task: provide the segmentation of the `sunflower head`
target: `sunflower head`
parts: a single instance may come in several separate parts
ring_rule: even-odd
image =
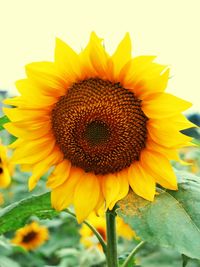
[[[67,94],[59,99],[55,105],[52,112],[52,126],[55,132],[55,137],[65,157],[70,161],[73,166],[79,167],[86,172],[91,172],[97,175],[102,174],[116,173],[130,166],[132,162],[138,160],[141,150],[145,147],[145,143],[147,135],[146,124],[147,118],[144,114],[141,108],[141,101],[135,97],[135,95],[124,88],[118,83],[113,83],[109,81],[97,78],[90,78],[74,84],[69,88]]]
[[[181,134],[180,130],[193,126],[180,112],[190,107],[190,103],[165,92],[169,75],[168,67],[154,62],[155,56],[141,56],[132,58],[130,37],[127,33],[111,56],[107,53],[101,39],[92,32],[88,45],[78,54],[58,38],[55,45],[55,62],[42,62],[29,64],[26,68],[27,78],[17,82],[16,85],[21,95],[12,99],[7,99],[5,103],[15,106],[15,108],[4,108],[4,111],[11,121],[5,125],[6,130],[19,138],[11,146],[15,151],[12,159],[15,163],[24,165],[34,171],[29,180],[29,189],[33,189],[42,175],[49,170],[51,166],[55,167],[48,179],[47,185],[52,191],[51,196],[52,204],[57,210],[61,210],[74,203],[78,221],[80,222],[104,203],[106,208],[112,209],[116,202],[126,196],[130,187],[138,195],[150,201],[154,199],[156,183],[173,190],[177,190],[177,182],[170,163],[171,159],[178,159],[177,149],[190,143],[191,138]]]
[[[14,244],[22,247],[27,250],[32,250],[37,248],[43,244],[44,242],[48,240],[48,236],[49,236],[47,227],[41,226],[36,222],[32,222],[32,223],[25,226],[26,227],[21,228],[16,231],[15,236],[11,241]]]
[[[4,188],[8,187],[11,181],[11,176],[13,172],[13,166],[10,162],[10,161],[7,157],[7,151],[6,147],[1,144],[1,141],[0,144],[0,188]]]

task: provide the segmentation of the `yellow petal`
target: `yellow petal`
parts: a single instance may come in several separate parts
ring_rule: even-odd
[[[61,185],[61,184],[65,182],[65,181],[69,176],[70,171],[71,167],[71,165],[70,161],[66,160],[65,160],[58,164],[55,169],[49,177],[48,176],[47,187],[48,187],[52,189],[56,187]]]
[[[36,139],[40,139],[38,138],[44,137],[47,135],[51,136],[51,133],[49,128],[48,125],[43,124],[45,125],[43,126],[31,131],[28,129],[26,129],[22,128],[22,123],[13,123],[9,122],[9,123],[4,124],[4,128],[10,133],[15,136],[18,137],[29,140]]]
[[[169,71],[166,66],[151,62],[155,59],[155,56],[140,56],[135,58],[134,58],[127,63],[122,69],[119,76],[119,80],[123,85],[124,87],[129,89],[133,91],[140,99],[142,99],[153,93],[159,92],[163,92],[166,88],[169,76]]]
[[[131,41],[129,33],[126,33],[125,37],[123,39],[118,46],[115,52],[112,56],[111,59],[113,63],[114,71],[114,73],[113,74],[115,79],[117,79],[119,75],[119,73],[124,65],[131,59]]]
[[[88,216],[95,208],[99,199],[100,189],[100,185],[97,176],[91,173],[85,173],[81,178],[78,184],[77,184],[74,196],[74,204],[78,223],[80,223],[85,219],[88,217]]]
[[[33,167],[33,173],[30,177],[28,183],[29,190],[32,191],[35,187],[37,184],[37,183],[42,176],[48,171],[51,166],[51,164],[46,164],[46,159],[45,161],[43,160],[42,162],[38,163],[35,167],[34,169]]]
[[[124,66],[120,73],[121,78],[123,78],[123,82],[128,85],[129,83],[129,85],[135,82],[135,77],[139,77],[138,76],[143,74],[144,72],[148,70],[150,71],[153,63],[152,63],[156,56],[139,56],[134,58]]]
[[[102,207],[104,210],[103,206],[104,208],[105,201],[101,188],[100,188],[99,198],[96,205],[95,210],[96,215],[99,216],[101,211],[102,211]],[[100,179],[100,177],[97,178]],[[100,186],[101,187],[101,183]]]
[[[166,118],[171,117],[189,108],[192,104],[186,101],[167,93],[158,93],[152,95],[148,98],[142,101],[142,109],[148,118],[158,118],[156,119],[162,118]]]
[[[79,79],[81,75],[80,62],[78,54],[70,47],[68,45],[58,38],[56,39],[55,58],[55,63],[57,67],[61,72],[63,77],[65,77],[65,80],[68,82],[74,82],[78,79]]]
[[[110,204],[109,209],[112,209],[116,203],[118,201],[123,198],[127,195],[129,190],[128,175],[128,170],[126,169],[121,171],[116,174],[119,182],[119,187],[120,189],[116,199]]]
[[[24,79],[16,80],[15,85],[19,93],[24,97],[28,99],[31,98],[35,99],[39,95],[43,95],[40,89],[32,83],[31,82],[28,78]]]
[[[182,146],[186,144],[192,140],[192,138],[185,135],[176,130],[176,126],[175,126],[169,122],[168,123],[166,118],[165,122],[166,121],[165,125],[162,124],[161,121],[156,124],[155,125],[155,121],[151,120],[149,120],[147,124],[147,128],[149,135],[154,142],[164,147],[171,148],[177,148]]]
[[[92,77],[96,77],[98,76],[96,71],[93,66],[90,59],[90,41],[87,46],[83,49],[79,55],[80,60],[81,64],[82,76],[80,79],[82,80],[87,79]]]
[[[28,143],[23,145],[23,147],[16,148],[14,152],[11,160],[16,164],[32,164],[44,159],[49,155],[55,146],[55,140],[54,140],[47,138],[41,138],[43,139],[34,140]],[[30,152],[31,150],[31,154]]]
[[[27,164],[24,164],[20,165],[20,168],[22,172],[31,172],[34,166],[34,165]]]
[[[8,148],[13,149],[14,149],[23,144],[23,140],[18,138],[18,139],[9,145],[8,144]]]
[[[168,130],[171,132],[178,132],[184,129],[193,127],[197,127],[197,126],[188,120],[186,119],[184,115],[180,113],[181,114],[179,114],[175,116],[169,118],[171,119],[162,118],[164,119],[150,119],[147,123],[156,129],[164,130]]]
[[[141,90],[136,92],[136,93],[142,100],[146,98],[150,95],[155,92],[164,92],[166,88],[168,83],[170,70],[168,69],[166,69],[163,73],[158,76],[155,75],[155,78],[154,76],[145,80],[143,83],[143,86]]]
[[[26,72],[28,77],[33,84],[36,84],[44,88],[54,88],[55,91],[55,89],[64,91],[65,85],[65,84],[64,80],[60,77],[60,73],[56,71],[56,69],[53,62],[35,62],[27,65],[26,66]]]
[[[182,130],[187,128],[196,127],[197,127],[197,125],[188,120],[183,114],[178,114],[178,115],[171,117],[170,120],[174,126],[174,127],[178,127],[175,129],[179,130]]]
[[[8,168],[4,167],[3,169],[3,173],[0,174],[0,188],[5,188],[10,184],[11,180],[10,174]]]
[[[118,196],[120,192],[120,184],[119,177],[116,176],[118,175],[112,174],[108,174],[101,180],[102,184],[102,189],[104,196],[104,197],[106,201],[106,208],[112,209],[116,202],[117,202]]]
[[[146,143],[146,148],[149,150],[158,152],[162,154],[170,160],[174,160],[178,161],[180,160],[179,157],[179,153],[177,148],[175,147],[174,149],[173,147],[171,148],[166,147],[161,145],[163,144],[159,144],[150,139],[148,139],[148,141]]]
[[[107,76],[107,72],[108,64],[107,66],[108,61],[108,57],[103,46],[102,45],[102,39],[98,38],[96,34],[93,31],[91,34],[89,45],[90,43],[90,56],[91,62],[94,68],[101,78],[106,78]]]
[[[24,120],[13,122],[13,126],[14,125],[17,127],[21,126],[22,129],[26,129],[26,133],[30,133],[35,132],[39,132],[39,137],[42,133],[42,135],[45,135],[49,133],[49,136],[52,135],[51,132],[52,127],[51,123],[51,119],[47,120],[43,118],[39,119],[38,117],[38,119],[34,119],[30,121],[28,120]],[[31,139],[35,139],[36,138],[34,134],[33,135]],[[43,130],[41,129],[45,127],[47,129]],[[36,134],[37,136],[37,133]]]
[[[45,159],[38,163],[33,167],[32,175],[29,179],[29,189],[30,191],[34,189],[38,181],[41,177],[43,175],[48,171],[50,167],[57,164],[63,160],[63,156],[57,148],[54,148],[54,149],[50,155]]]
[[[37,96],[36,94],[37,99],[31,98],[28,99],[24,97],[20,97],[17,101],[13,99],[11,103],[11,101],[7,101],[7,104],[16,106],[23,109],[27,109],[38,110],[47,112],[52,109],[52,106],[59,101],[59,97],[64,95],[66,93],[66,89],[64,94],[60,91],[54,91],[55,96],[51,97],[38,95],[40,96]]]
[[[7,105],[16,106],[23,106],[24,102],[20,96],[16,97],[14,97],[6,99],[5,98],[2,102]]]
[[[138,195],[149,201],[153,201],[155,194],[155,180],[148,172],[145,168],[141,168],[143,167],[137,162],[135,162],[129,167],[128,172],[128,176],[130,185],[134,192]]]
[[[168,189],[175,190],[177,190],[177,180],[169,161],[161,154],[157,152],[153,152],[149,150],[146,149],[142,151],[140,156],[143,169],[145,169],[147,173],[149,173],[156,181],[158,183],[162,186]]]
[[[184,166],[190,166],[194,165],[194,162],[187,162],[181,159],[179,159],[179,163]]]
[[[69,205],[73,203],[74,193],[75,193],[75,189],[77,185],[80,180],[81,176],[83,175],[83,171],[82,170],[78,168],[72,167],[70,171],[70,174],[68,179],[61,185],[52,190],[51,195],[51,202],[53,207],[57,210],[63,210],[63,209],[68,207]]]
[[[15,85],[22,96],[29,102],[34,102],[36,106],[41,106],[41,105],[43,101],[43,105],[46,105],[46,103],[50,103],[54,97],[58,96],[59,97],[64,94],[65,94],[66,90],[64,85],[64,88],[63,86],[59,87],[59,90],[55,90],[54,86],[53,88],[47,85],[45,87],[45,83],[43,86],[37,86],[39,85],[34,83],[29,79],[22,79],[17,81],[16,81]]]
[[[2,108],[3,111],[8,117],[12,122],[24,121],[28,123],[32,123],[36,121],[37,123],[41,123],[43,122],[47,123],[47,121],[50,121],[50,116],[46,110],[41,111],[41,110],[22,109],[14,108]]]

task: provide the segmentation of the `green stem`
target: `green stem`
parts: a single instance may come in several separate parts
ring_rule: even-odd
[[[117,248],[116,228],[115,216],[116,218],[115,208],[111,211],[108,210],[106,213],[106,218],[107,236],[107,255],[106,253],[107,259],[107,266],[110,267],[118,267]]]
[[[186,267],[188,263],[189,259],[189,257],[185,256],[187,255],[182,254],[182,258],[183,262],[182,263],[182,267]]]
[[[138,251],[146,242],[144,241],[142,241],[135,247],[134,248],[127,258],[126,259],[122,266],[123,267],[128,267],[129,264],[133,257]]]
[[[101,245],[105,255],[107,254],[107,246],[101,235],[99,233],[88,221],[84,220],[83,223],[89,227],[92,231],[99,241]],[[66,209],[65,211],[72,216],[76,218],[76,215],[72,212],[70,210]]]
[[[83,223],[87,225],[93,232],[96,236],[100,243],[103,249],[105,256],[107,252],[107,246],[102,237],[96,229],[90,224],[89,223],[88,221],[84,220]]]

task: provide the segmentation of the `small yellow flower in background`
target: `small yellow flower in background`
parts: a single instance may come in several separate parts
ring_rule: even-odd
[[[176,177],[170,164],[170,160],[179,160],[177,150],[182,146],[190,145],[191,138],[183,134],[179,131],[193,126],[181,113],[192,105],[190,103],[165,92],[169,76],[169,67],[154,62],[155,56],[141,56],[132,58],[130,37],[127,33],[112,56],[107,53],[101,39],[96,34],[92,33],[88,44],[83,51],[77,53],[61,40],[56,39],[55,62],[45,62],[33,63],[26,66],[27,79],[19,80],[16,84],[21,96],[5,100],[4,103],[15,106],[15,108],[3,108],[5,113],[11,121],[4,126],[9,132],[19,138],[10,147],[15,149],[12,160],[14,163],[23,165],[32,170],[32,175],[29,180],[29,189],[33,190],[41,176],[49,170],[51,166],[56,166],[47,182],[47,186],[52,190],[51,199],[53,207],[58,210],[63,210],[71,204],[75,207],[78,222],[82,222],[92,211],[96,211],[105,203],[106,209],[112,209],[115,203],[127,195],[130,187],[138,195],[150,201],[154,199],[157,183],[166,188],[177,191],[177,182]]]
[[[11,176],[13,172],[13,166],[10,162],[10,161],[7,157],[7,151],[6,147],[1,144],[1,141],[0,144],[0,188],[4,188],[8,187],[11,181]]]
[[[185,161],[185,165],[187,168],[187,170],[195,174],[199,174],[200,172],[200,157],[199,159],[200,153],[200,148],[198,147],[191,148],[187,147],[180,149],[180,154],[183,159],[184,163]]]
[[[81,236],[80,242],[86,247],[96,246],[101,250],[103,249],[102,248],[98,240],[92,231],[87,225],[83,224],[79,231]],[[100,234],[104,240],[105,242],[106,240],[106,221],[104,216],[97,216],[95,213],[91,213],[93,214],[90,214],[87,220],[90,224],[96,228],[96,229]],[[120,236],[126,239],[131,240],[132,238],[139,239],[137,238],[135,233],[129,226],[129,225],[124,222],[121,218],[117,216],[116,219],[116,228],[118,236]]]
[[[21,228],[16,231],[15,236],[11,241],[14,244],[22,247],[27,250],[31,250],[35,249],[40,246],[46,241],[47,241],[49,236],[48,229],[45,227],[40,225],[36,222],[32,222],[32,223],[25,226],[26,227]]]
[[[4,204],[4,196],[0,191],[0,206]]]
[[[117,234],[125,239],[130,240],[134,238],[134,239],[138,240],[140,239],[136,234],[131,228],[128,224],[126,224],[122,218],[118,217],[117,218],[116,220],[117,226],[116,225],[117,230]]]
[[[101,250],[101,246],[98,240],[95,236],[91,229],[86,225],[82,223],[82,227],[81,227],[79,232],[81,236],[80,242],[86,247],[96,246],[97,245]],[[105,242],[106,240],[106,222],[104,217],[100,216],[96,216],[96,215],[92,213],[92,215],[91,213],[87,219],[87,220],[91,225],[95,227],[104,240]]]

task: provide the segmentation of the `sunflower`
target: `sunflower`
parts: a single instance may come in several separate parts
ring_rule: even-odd
[[[0,191],[0,206],[4,204],[5,200],[4,201],[4,196]]]
[[[57,210],[61,210],[73,203],[79,223],[104,203],[107,209],[112,209],[117,201],[125,197],[131,187],[136,194],[150,201],[154,199],[156,183],[168,189],[177,190],[177,182],[169,160],[178,160],[177,149],[190,144],[191,138],[182,134],[180,130],[193,126],[181,113],[192,105],[188,102],[165,92],[169,76],[169,70],[167,66],[154,63],[155,56],[142,56],[131,58],[131,40],[127,33],[112,56],[107,53],[101,39],[92,32],[88,45],[79,54],[72,50],[69,46],[59,39],[56,40],[55,57],[55,62],[46,62],[32,63],[26,66],[27,79],[19,80],[16,85],[21,95],[12,99],[8,99],[3,103],[15,106],[15,108],[4,108],[5,113],[11,121],[5,125],[6,130],[19,138],[10,146],[15,149],[12,160],[17,164],[21,164],[28,169],[32,169],[32,175],[29,180],[30,191],[34,188],[41,176],[54,165],[54,169],[48,179],[47,186],[52,190],[51,197],[52,204]]]
[[[119,236],[125,239],[130,240],[134,238],[134,239],[139,240],[141,239],[136,235],[135,231],[131,229],[131,227],[127,224],[125,223],[123,219],[117,216],[116,223],[116,228],[118,236]]]
[[[79,231],[81,237],[80,242],[86,247],[97,246],[101,251],[102,249],[102,248],[98,240],[95,236],[92,231],[87,225],[83,224]],[[90,224],[94,226],[99,233],[103,239],[105,242],[106,240],[106,222],[104,217],[102,216],[96,216],[96,214],[95,213],[91,213],[88,217],[87,220]]]
[[[179,152],[182,159],[183,158],[184,163],[185,167],[184,169],[197,175],[200,173],[200,149],[197,147],[189,148],[191,147],[184,147],[186,148],[182,148]],[[175,167],[177,167],[178,168],[183,167],[179,165]]]
[[[102,250],[102,248],[98,240],[94,235],[92,231],[87,225],[83,224],[79,231],[81,236],[80,242],[86,247],[97,246],[98,249]],[[94,226],[96,230],[97,230],[104,240],[105,242],[106,240],[106,221],[105,216],[98,216],[94,213],[91,213],[88,218],[87,220],[90,224]],[[139,239],[138,238],[135,233],[130,227],[129,225],[124,222],[121,218],[117,216],[116,221],[116,228],[118,235],[119,236],[131,241],[132,237],[133,238]]]
[[[16,231],[15,236],[11,241],[14,244],[22,247],[27,250],[31,250],[35,249],[40,246],[47,240],[48,240],[48,230],[46,227],[42,226],[41,226],[36,222],[32,222],[32,223],[25,226],[26,227],[21,228]]]
[[[13,171],[13,166],[8,159],[6,153],[7,155],[7,151],[6,147],[1,144],[1,141],[0,143],[0,188],[4,188],[8,187],[11,181],[11,177],[10,177]]]

